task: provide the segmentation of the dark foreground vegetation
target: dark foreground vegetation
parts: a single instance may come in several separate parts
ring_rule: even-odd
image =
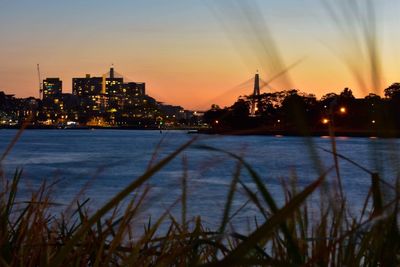
[[[363,98],[355,98],[351,89],[345,88],[340,94],[330,93],[325,95],[319,100],[312,94],[303,93],[298,90],[290,90],[271,93],[265,93],[258,96],[249,96],[241,98],[230,107],[222,109],[215,105],[204,114],[204,121],[210,124],[214,133],[253,134],[266,134],[271,133],[278,134],[313,135],[328,134],[329,126],[333,126],[337,132],[347,135],[372,136],[399,136],[400,132],[400,83],[395,83],[384,90],[385,98],[372,93]],[[250,114],[252,102],[256,104],[255,114]]]
[[[94,213],[88,211],[86,202],[72,202],[69,211],[54,214],[54,210],[62,210],[52,200],[52,185],[46,182],[26,201],[17,201],[18,187],[23,172],[18,169],[13,177],[7,177],[2,173],[2,190],[0,196],[0,266],[7,266],[400,266],[400,240],[398,219],[399,199],[399,188],[398,179],[393,185],[383,181],[379,175],[332,151],[334,166],[322,170],[313,183],[303,188],[297,188],[295,178],[292,183],[283,182],[282,187],[286,197],[285,205],[279,206],[274,200],[259,174],[241,157],[229,152],[206,146],[199,146],[194,138],[151,167]],[[159,218],[150,218],[148,224],[139,226],[133,222],[140,213],[150,188],[145,184],[156,174],[190,146],[207,150],[211,153],[221,153],[237,162],[237,169],[232,176],[224,210],[220,211],[221,225],[215,229],[205,227],[200,217],[187,218],[187,184],[191,181],[186,172],[182,172],[182,194],[175,204],[180,207],[181,215],[172,214],[168,208]],[[354,214],[341,187],[339,159],[351,162],[355,168],[360,168],[370,175],[370,191],[365,197],[365,205],[359,213]],[[257,220],[256,227],[247,234],[236,231],[231,221],[237,212],[232,204],[238,190],[245,191],[250,203],[257,207],[261,220]],[[242,182],[242,175],[249,175],[257,188],[252,190]],[[328,183],[326,176],[333,173],[337,179]],[[318,196],[319,205],[310,200],[311,195]],[[311,202],[319,208],[311,213]],[[1,158],[5,158],[11,146]]]

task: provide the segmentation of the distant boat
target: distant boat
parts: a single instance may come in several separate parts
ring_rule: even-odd
[[[186,133],[191,134],[197,134],[198,132],[198,130],[196,129],[191,129],[193,130],[188,130],[188,132]]]

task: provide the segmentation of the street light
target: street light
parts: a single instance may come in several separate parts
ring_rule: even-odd
[[[340,109],[340,113],[345,114],[347,110],[346,109],[345,107],[341,107]]]

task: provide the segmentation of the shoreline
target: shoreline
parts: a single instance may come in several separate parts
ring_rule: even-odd
[[[189,131],[193,130],[200,131],[201,128],[191,127],[176,127],[168,128],[148,127],[126,126],[103,127],[101,126],[86,126],[68,127],[46,126],[29,125],[24,129],[29,130],[142,130],[146,131],[151,130],[159,131],[178,130]],[[0,130],[6,129],[10,129],[17,130],[21,129],[20,125],[16,126],[0,126]]]
[[[233,136],[265,136],[288,137],[329,137],[329,130],[317,130],[309,131],[305,134],[295,130],[270,130],[264,129],[242,130],[223,130],[221,129],[217,130],[209,128],[184,127],[168,128],[161,129],[156,127],[137,127],[133,126],[113,127],[89,126],[71,127],[43,126],[36,126],[30,125],[25,128],[27,130],[129,130],[152,131],[187,131],[188,134],[222,135]],[[373,138],[400,138],[400,131],[393,131],[395,130],[379,132],[378,131],[352,130],[339,130],[334,132],[335,137],[350,137]],[[14,130],[19,130],[21,126],[1,126],[0,130],[5,130],[9,129]]]
[[[219,135],[244,136],[252,136],[256,135],[263,136],[269,136],[284,137],[288,136],[293,137],[329,137],[330,135],[328,130],[315,130],[304,133],[294,130],[267,130],[263,129],[247,130],[238,130],[234,131],[224,130],[204,129],[206,130],[198,130],[198,134]],[[351,137],[374,138],[400,138],[400,131],[388,131],[380,132],[376,131],[354,130],[339,130],[334,132],[334,137]]]

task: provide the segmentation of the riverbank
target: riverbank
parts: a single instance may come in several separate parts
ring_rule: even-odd
[[[188,130],[186,131],[195,130],[202,130],[206,128],[187,126],[167,127],[161,128],[153,126],[111,126],[103,127],[105,126],[74,126],[72,127],[66,126],[44,125],[29,125],[25,127],[25,129],[34,130],[90,130],[94,129],[101,130],[163,130],[161,131],[168,130]],[[16,126],[0,126],[0,130],[3,129],[20,129],[21,127],[20,125]]]
[[[210,129],[199,129],[198,133],[202,134],[206,134],[215,135],[213,134],[222,135],[238,135],[243,136],[250,135],[279,136],[312,136],[316,137],[323,136],[330,136],[329,130],[314,130],[310,131],[288,130],[282,130],[260,129],[234,130],[218,129]],[[400,138],[400,131],[394,130],[386,130],[382,131],[374,130],[352,130],[347,129],[343,130],[339,130],[333,132],[335,136],[354,137],[369,137],[392,138]]]

